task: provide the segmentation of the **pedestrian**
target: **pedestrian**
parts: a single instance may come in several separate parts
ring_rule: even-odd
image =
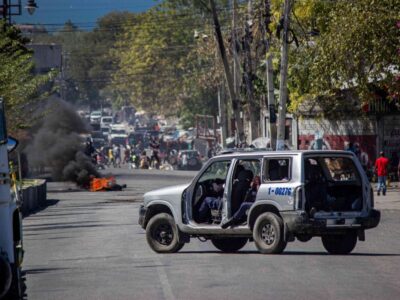
[[[399,183],[400,181],[400,161],[397,168],[397,172]]]
[[[127,145],[124,150],[124,164],[130,164],[131,160],[131,151]]]
[[[386,193],[386,178],[388,174],[388,170],[389,162],[388,158],[386,158],[383,151],[380,152],[380,157],[376,160],[375,165],[375,171],[378,177],[377,195],[379,196],[381,191],[385,197]]]
[[[112,152],[113,150],[114,162],[114,167],[120,167],[121,165],[121,154],[119,145],[113,145],[113,149]]]

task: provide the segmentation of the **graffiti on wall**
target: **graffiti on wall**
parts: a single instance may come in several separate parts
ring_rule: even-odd
[[[299,150],[349,150],[355,153],[359,159],[364,168],[371,168],[375,162],[376,156],[376,135],[359,135],[353,136],[331,135],[324,135],[323,133],[316,131],[315,135],[299,135]]]

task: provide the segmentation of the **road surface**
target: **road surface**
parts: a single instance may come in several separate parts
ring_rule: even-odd
[[[119,182],[128,184],[128,188],[124,192],[93,193],[79,190],[70,184],[58,183],[48,183],[48,207],[24,219],[26,257],[24,264],[27,281],[27,298],[40,300],[51,299],[208,299],[360,299],[398,299],[400,294],[400,193],[390,189],[387,198],[376,199],[378,205],[382,206],[382,222],[378,228],[367,231],[366,242],[359,242],[351,256],[333,256],[326,253],[319,238],[313,238],[309,243],[291,242],[283,254],[274,256],[260,255],[252,242],[236,254],[224,254],[216,250],[211,243],[193,239],[177,254],[160,255],[151,251],[146,242],[144,231],[138,224],[138,208],[144,192],[160,187],[189,182],[196,172],[113,169]]]

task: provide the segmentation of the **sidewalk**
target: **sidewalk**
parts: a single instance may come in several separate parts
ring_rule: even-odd
[[[372,184],[374,191],[375,208],[379,210],[400,210],[400,183],[398,182],[392,182],[390,186],[387,190],[386,196],[382,196],[381,192],[381,196],[377,196],[376,189],[376,183]]]

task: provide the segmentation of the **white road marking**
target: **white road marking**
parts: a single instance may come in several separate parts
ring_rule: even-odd
[[[160,281],[164,297],[165,300],[172,300],[176,299],[173,294],[171,286],[168,280],[168,278],[164,268],[162,265],[161,261],[157,258],[154,260],[157,267],[157,271]]]

